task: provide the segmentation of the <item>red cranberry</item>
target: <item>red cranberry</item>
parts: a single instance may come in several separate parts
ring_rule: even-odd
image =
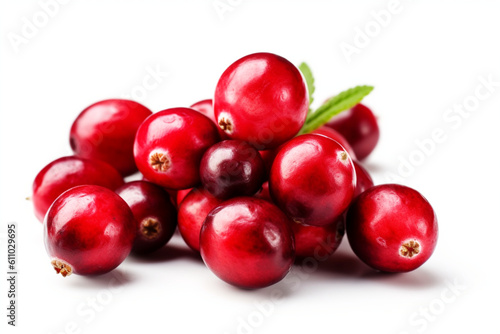
[[[146,254],[154,251],[165,245],[171,238],[175,231],[177,224],[177,212],[170,199],[170,195],[162,188],[146,181],[134,181],[125,184],[115,192],[126,201],[132,212],[137,223],[137,234],[133,246],[132,251],[137,254]]]
[[[267,181],[263,183],[261,189],[253,196],[262,199],[274,204],[274,203],[270,194],[269,186],[269,182]]]
[[[189,193],[193,188],[187,188],[189,189],[184,189],[177,191],[176,199],[176,203],[178,209],[179,208],[182,201]]]
[[[406,186],[391,184],[384,184],[369,189],[356,198],[348,211],[346,222],[346,229],[349,242],[356,255],[364,262],[375,269],[388,272],[405,272],[413,270],[422,265],[432,254],[436,245],[438,233],[437,218],[429,202],[418,192]]]
[[[44,223],[44,234],[46,248],[56,272],[65,277],[73,273],[81,275],[92,275],[106,273],[117,267],[130,253],[136,233],[136,223],[132,213],[127,203],[111,190],[96,185],[85,185],[72,188],[57,198],[47,213]]]
[[[296,256],[301,258],[310,257],[317,258],[328,256],[333,254],[339,246],[343,237],[345,228],[344,227],[345,220],[344,215],[342,215],[336,219],[334,223],[324,226],[315,226],[299,224],[299,223],[292,224],[295,240],[295,246]]]
[[[212,99],[206,99],[195,103],[189,107],[201,113],[206,116],[214,122],[214,124],[217,124],[214,113],[213,104],[213,103]]]
[[[266,170],[266,179],[269,177],[270,171],[275,158],[279,150],[279,147],[274,149],[264,150],[258,151],[261,156],[264,162]]]
[[[140,125],[152,112],[141,104],[129,100],[113,99],[98,102],[90,106],[81,112],[72,125],[70,133],[70,144],[72,149],[77,156],[105,161],[114,167],[124,176],[130,175],[137,171],[133,154],[133,145],[136,132]]]
[[[73,156],[69,156],[60,158],[50,163],[41,170],[37,175],[33,183],[33,191],[32,198],[35,214],[39,221],[42,222],[48,209],[55,199],[66,190],[79,185],[99,185],[114,190],[122,185],[124,182],[122,177],[116,169],[104,162],[96,160],[91,160]]]
[[[193,187],[200,181],[199,174],[199,167],[202,156],[205,151],[219,140],[217,129],[213,123],[205,116],[190,108],[171,108],[156,113],[147,118],[139,128],[136,137],[134,147],[134,153],[137,166],[145,178],[154,183],[170,189],[184,189]]]
[[[356,183],[356,177],[352,161],[345,149],[337,142],[324,136],[312,134],[305,134],[291,140],[282,147],[276,157],[272,167],[269,181],[271,195],[274,201],[290,218],[299,223],[317,226],[322,226],[331,224],[346,210],[352,199]]]
[[[199,252],[200,248],[199,243],[201,227],[209,212],[222,203],[222,200],[218,199],[202,188],[193,188],[179,206],[178,217],[178,225],[179,231],[186,244],[195,251]]]
[[[225,140],[214,145],[207,150],[203,156],[200,166],[200,175],[203,186],[214,196],[221,199],[226,199],[237,196],[249,196],[255,194],[260,188],[265,178],[265,165],[260,155],[256,149],[244,141],[236,140]]]
[[[364,105],[359,104],[351,109],[343,112],[333,118],[325,125],[339,132],[350,143],[356,154],[357,159],[361,160],[367,157],[374,149],[379,139],[380,133],[376,118],[370,109]]]
[[[239,197],[227,201],[209,213],[202,228],[200,236],[200,245],[201,255],[208,268],[224,281],[238,287],[250,289],[266,287],[283,279],[290,269],[294,259],[294,242],[289,219],[274,205],[264,200],[248,197]]]
[[[311,132],[314,134],[320,134],[328,137],[336,141],[343,146],[353,160],[356,159],[356,155],[353,149],[349,143],[340,133],[333,129],[326,126],[323,126]]]
[[[366,169],[358,162],[355,160],[353,160],[354,168],[355,166],[356,178],[357,182],[354,194],[354,198],[366,190],[374,186],[374,183],[370,175]]]
[[[279,56],[268,53],[256,53],[244,57],[232,64],[222,75],[216,87],[214,102],[214,108],[215,116],[220,127],[230,138],[244,140],[250,143],[260,150],[277,147],[298,133],[305,121],[309,105],[308,95],[306,85],[300,71],[289,61]]]

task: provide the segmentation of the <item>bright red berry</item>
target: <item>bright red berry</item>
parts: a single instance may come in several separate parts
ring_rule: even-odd
[[[189,189],[184,189],[177,191],[176,198],[176,204],[177,208],[179,208],[182,201],[189,193],[193,188],[187,188]]]
[[[170,189],[184,189],[193,187],[200,182],[199,173],[199,167],[202,156],[205,151],[219,140],[217,129],[211,120],[195,110],[187,108],[171,108],[156,113],[147,118],[139,128],[135,139],[134,150],[135,159],[137,166],[146,179],[154,183]]]
[[[55,271],[65,277],[73,273],[80,275],[93,275],[106,273],[117,267],[130,253],[136,233],[136,223],[132,213],[126,202],[115,193],[109,189],[93,185],[85,185],[72,188],[57,198],[47,213],[44,223],[45,245]]]
[[[344,215],[339,216],[333,224],[322,226],[315,226],[299,224],[299,223],[292,224],[292,228],[294,232],[296,256],[301,258],[312,257],[316,259],[325,258],[333,254],[339,246],[343,237],[345,229],[345,219]]]
[[[349,154],[352,160],[356,160],[356,155],[353,149],[347,140],[340,133],[333,129],[326,126],[323,126],[311,132],[314,134],[320,134],[328,137],[336,141],[344,147],[344,148]]]
[[[374,183],[370,175],[366,169],[357,161],[353,159],[353,164],[355,168],[356,176],[356,186],[354,194],[354,198],[360,194],[366,190],[374,186]]]
[[[361,160],[367,157],[374,149],[379,139],[380,133],[376,118],[371,110],[364,105],[359,104],[349,110],[347,110],[332,118],[326,125],[327,126],[339,132],[349,142],[356,154],[357,159]]]
[[[48,209],[57,197],[65,191],[73,187],[81,185],[99,185],[114,190],[122,185],[124,182],[122,177],[116,169],[104,162],[96,160],[91,160],[73,156],[69,156],[60,158],[50,163],[41,170],[37,175],[33,183],[33,193],[31,198],[34,206],[35,214],[39,221],[42,222]]]
[[[101,160],[106,162],[113,166],[124,176],[130,175],[137,171],[133,154],[133,146],[134,140],[137,130],[142,122],[153,113],[149,109],[138,103],[130,100],[113,99],[98,102],[88,107],[80,113],[72,125],[70,133],[70,144],[72,149],[76,155],[84,158]]]
[[[193,188],[180,204],[178,212],[178,225],[179,231],[186,244],[195,251],[199,252],[200,248],[199,244],[201,227],[207,216],[212,210],[223,202],[222,200],[216,198],[203,188]]]
[[[294,221],[308,225],[321,226],[332,224],[348,207],[352,199],[356,183],[356,176],[352,161],[345,149],[337,142],[324,136],[313,134],[305,134],[291,140],[282,147],[276,157],[272,167],[269,182],[271,195],[275,203]]]
[[[370,188],[357,197],[348,210],[346,222],[346,229],[349,242],[356,255],[364,262],[375,269],[388,272],[406,272],[416,269],[429,259],[433,252],[437,242],[438,232],[437,218],[429,202],[418,192],[408,187],[394,184],[385,184]]]
[[[212,99],[206,99],[195,103],[189,107],[201,113],[206,116],[214,122],[214,124],[217,124],[214,113],[213,104],[213,103]]]
[[[115,192],[124,199],[131,209],[137,224],[137,234],[133,246],[132,251],[137,254],[145,254],[150,253],[164,246],[171,238],[175,231],[177,224],[177,213],[175,208],[171,202],[170,195],[162,188],[146,181],[134,181],[125,184]]]
[[[274,205],[264,200],[248,197],[239,197],[227,201],[209,213],[202,228],[200,236],[200,245],[201,255],[205,263],[211,271],[221,279],[228,283],[241,288],[252,289],[266,287],[283,279],[290,269],[294,259],[294,242],[289,219]]]
[[[295,136],[304,124],[309,106],[308,94],[305,82],[300,72],[294,65],[284,58],[270,53],[256,53],[241,58],[227,68],[220,78],[216,88],[214,100],[214,110],[218,125],[230,138],[243,140],[250,143],[260,150],[276,147]]]
[[[238,140],[225,140],[214,145],[205,152],[201,161],[200,168],[200,177],[204,188],[217,198],[226,199],[237,196],[250,196],[256,193],[260,188],[266,176],[265,167],[264,163],[258,151],[246,142]]]

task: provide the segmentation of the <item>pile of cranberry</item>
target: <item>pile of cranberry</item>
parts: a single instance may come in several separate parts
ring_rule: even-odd
[[[74,155],[55,160],[42,169],[34,180],[32,198],[37,218],[44,223],[45,245],[55,270],[64,276],[72,274],[87,275],[103,274],[117,267],[132,252],[143,257],[163,247],[171,238],[177,227],[186,244],[201,256],[208,268],[225,282],[242,288],[261,288],[278,282],[287,274],[296,258],[317,257],[327,251],[330,255],[338,248],[345,230],[352,250],[365,263],[378,270],[390,272],[406,272],[421,266],[431,255],[436,245],[438,229],[436,215],[427,200],[418,192],[402,185],[388,184],[375,186],[370,176],[359,162],[372,152],[379,138],[377,121],[370,109],[360,103],[367,86],[346,91],[328,100],[316,111],[309,110],[315,84],[306,65],[302,72],[285,58],[269,53],[257,53],[243,57],[229,66],[218,81],[213,100],[203,100],[187,108],[172,108],[153,113],[141,104],[127,100],[106,100],[93,104],[81,112],[71,127],[70,142]],[[138,171],[142,174],[143,180],[124,183],[124,178]]]

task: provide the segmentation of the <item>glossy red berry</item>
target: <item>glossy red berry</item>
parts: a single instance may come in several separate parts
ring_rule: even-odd
[[[248,197],[239,197],[227,201],[209,213],[202,228],[200,236],[200,245],[201,255],[205,263],[211,271],[221,279],[228,283],[238,287],[249,289],[266,287],[283,279],[290,269],[294,259],[294,242],[289,219],[274,205],[264,200]]]
[[[269,187],[269,182],[267,181],[263,183],[261,189],[253,196],[255,197],[266,200],[267,201],[274,204],[274,203],[270,194]]]
[[[114,167],[124,176],[130,175],[137,171],[133,154],[133,146],[134,140],[137,130],[142,122],[153,113],[149,109],[134,101],[118,99],[111,99],[98,102],[88,107],[80,113],[72,125],[70,133],[70,144],[75,155],[85,158],[105,161]]]
[[[326,125],[327,126],[339,132],[350,143],[356,154],[357,159],[361,160],[367,157],[374,149],[379,139],[380,134],[378,124],[376,118],[370,109],[364,105],[359,104],[349,110],[347,110],[332,118]]]
[[[222,200],[216,198],[203,188],[193,188],[180,204],[178,214],[178,225],[179,231],[186,244],[195,251],[199,252],[200,248],[199,244],[201,227],[207,216],[212,210],[223,202]]]
[[[356,186],[354,194],[354,198],[360,194],[366,190],[374,186],[374,183],[370,175],[366,169],[357,161],[353,159],[354,168],[355,166],[356,178]]]
[[[219,80],[216,88],[214,100],[214,110],[218,125],[230,138],[243,140],[250,143],[260,150],[277,147],[297,134],[304,123],[309,106],[308,94],[305,82],[300,72],[294,65],[284,58],[270,53],[256,53],[244,57],[238,60],[226,69]]]
[[[206,99],[195,103],[189,107],[201,113],[206,116],[214,122],[214,124],[217,124],[214,113],[213,104],[213,103],[212,99]]]
[[[272,167],[269,182],[271,195],[275,203],[294,221],[308,225],[321,226],[332,224],[348,207],[353,196],[356,183],[356,177],[352,161],[345,149],[337,142],[324,136],[313,134],[305,134],[291,140],[282,147],[276,157]]]
[[[349,143],[340,133],[333,129],[326,126],[323,126],[311,132],[314,134],[320,134],[328,137],[336,141],[344,147],[344,148],[349,154],[352,160],[356,160],[356,155],[353,149]]]
[[[122,177],[116,169],[104,162],[96,160],[91,160],[73,156],[69,156],[60,158],[50,163],[41,170],[34,179],[33,186],[32,200],[36,217],[42,222],[48,209],[57,197],[65,191],[73,187],[81,185],[99,185],[114,190],[122,185],[124,182]]]
[[[217,198],[226,199],[237,196],[250,196],[256,193],[260,188],[266,176],[264,163],[258,151],[246,142],[238,140],[225,140],[214,145],[205,152],[201,161],[200,168],[200,177],[204,188]]]
[[[136,223],[132,213],[126,202],[115,193],[109,189],[93,185],[85,185],[72,188],[57,198],[47,213],[44,224],[45,245],[55,271],[65,277],[73,273],[80,275],[93,275],[106,273],[117,267],[130,253],[136,233]]]
[[[199,167],[202,156],[205,151],[219,140],[217,129],[211,120],[195,110],[187,108],[171,108],[156,113],[147,118],[138,129],[134,146],[134,155],[137,166],[146,179],[154,183],[170,189],[184,189],[193,187],[200,182],[199,173]]]
[[[193,188],[187,188],[189,189],[184,189],[177,191],[176,199],[176,203],[178,209],[179,208],[182,201],[189,193]]]
[[[301,258],[312,257],[316,259],[325,258],[333,254],[339,246],[343,237],[345,229],[344,225],[345,221],[344,215],[341,215],[331,224],[323,226],[315,226],[299,224],[299,223],[292,224],[295,240],[295,246],[296,256]]]
[[[134,181],[125,184],[115,192],[124,199],[131,209],[137,224],[136,235],[132,250],[135,254],[145,254],[150,253],[164,246],[171,238],[175,231],[177,224],[177,211],[171,202],[170,195],[162,188],[146,181]]]
[[[437,218],[429,202],[418,192],[408,187],[394,184],[384,184],[372,188],[359,195],[348,210],[346,222],[346,229],[349,242],[356,255],[364,262],[375,269],[388,272],[406,272],[416,269],[429,259],[433,252],[436,245],[438,234]]]

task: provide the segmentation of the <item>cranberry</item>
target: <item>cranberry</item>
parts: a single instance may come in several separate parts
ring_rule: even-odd
[[[199,243],[201,227],[209,212],[222,203],[222,200],[218,199],[202,188],[193,188],[179,206],[178,217],[178,225],[179,231],[186,244],[195,251],[199,252],[200,248]]]
[[[176,203],[178,209],[179,208],[182,201],[189,193],[193,188],[187,188],[189,189],[184,189],[177,191],[176,199]]]
[[[356,255],[364,262],[375,269],[388,272],[405,272],[413,270],[422,265],[432,254],[436,245],[438,233],[437,218],[429,202],[418,192],[408,187],[394,184],[385,184],[373,187],[359,195],[348,210],[346,222],[346,229],[349,242]]]
[[[294,242],[289,219],[275,205],[260,199],[248,197],[239,197],[227,201],[209,213],[201,230],[200,239],[201,256],[208,268],[224,281],[235,286],[249,289],[266,287],[283,279],[290,269],[294,259]]]
[[[219,140],[217,129],[213,123],[205,116],[190,108],[171,108],[156,113],[147,118],[138,129],[134,146],[134,153],[137,166],[145,178],[154,183],[170,189],[184,189],[194,187],[199,181],[199,165],[204,152]]]
[[[343,146],[353,160],[356,159],[356,155],[353,149],[347,140],[340,133],[333,129],[325,126],[323,126],[311,132],[314,134],[320,134],[328,137],[336,141]]]
[[[114,190],[122,185],[124,182],[122,177],[116,169],[104,162],[96,160],[91,160],[73,156],[69,156],[60,158],[50,163],[41,170],[34,179],[32,199],[36,217],[42,222],[47,211],[55,199],[66,190],[79,185],[99,185]]]
[[[124,176],[130,175],[137,171],[133,154],[133,145],[136,132],[140,125],[152,112],[141,104],[129,100],[113,99],[98,102],[88,107],[80,113],[72,125],[70,133],[70,144],[72,149],[77,156],[105,161],[114,167]]]
[[[132,251],[137,254],[144,254],[152,252],[164,246],[171,238],[175,231],[177,224],[177,212],[170,199],[170,195],[162,188],[146,181],[134,181],[125,184],[115,192],[126,201],[132,211],[137,224],[137,234],[133,246]]]
[[[44,223],[44,235],[46,248],[56,272],[65,277],[73,273],[81,275],[92,275],[106,273],[117,267],[130,253],[136,233],[136,223],[128,204],[110,189],[93,185],[76,186],[65,192],[55,200],[47,213]]]
[[[276,157],[272,167],[269,182],[271,195],[274,201],[290,218],[299,223],[317,226],[322,226],[331,224],[346,210],[352,199],[356,183],[356,176],[352,161],[345,149],[337,142],[324,136],[312,134],[305,134],[291,140],[282,147]]]
[[[260,188],[265,178],[265,165],[260,155],[256,149],[246,142],[238,140],[225,140],[214,145],[207,150],[203,156],[200,166],[200,175],[203,186],[214,196],[221,199],[226,199],[237,196],[249,196],[255,194]]]
[[[345,137],[355,151],[357,159],[361,160],[367,157],[374,149],[379,139],[380,133],[376,118],[370,109],[364,105],[359,104],[349,110],[343,112],[333,118],[325,125],[337,131]]]
[[[374,183],[370,175],[366,169],[358,162],[355,160],[353,160],[354,168],[355,166],[356,178],[357,182],[354,194],[354,198],[366,190],[374,186]]]
[[[339,216],[332,225],[318,226],[305,225],[298,223],[292,224],[295,240],[295,246],[296,256],[301,258],[310,257],[316,258],[328,256],[333,254],[339,246],[343,237],[345,228],[344,227],[345,220],[344,215]]]
[[[214,112],[219,126],[231,139],[240,139],[249,142],[260,150],[273,148],[278,146],[296,135],[304,124],[309,106],[308,94],[305,82],[299,70],[287,60],[279,56],[268,53],[255,53],[239,59],[225,70],[217,84],[214,99]]]
[[[269,182],[267,181],[263,183],[261,189],[254,195],[255,197],[263,199],[269,202],[274,204],[274,203],[270,194],[269,186]]]
[[[216,124],[217,124],[214,114],[213,103],[212,99],[206,99],[195,103],[189,107],[201,113],[206,116],[210,119]]]
[[[261,156],[264,162],[266,170],[266,179],[269,177],[270,171],[275,158],[279,150],[279,147],[274,149],[264,150],[258,151]]]

